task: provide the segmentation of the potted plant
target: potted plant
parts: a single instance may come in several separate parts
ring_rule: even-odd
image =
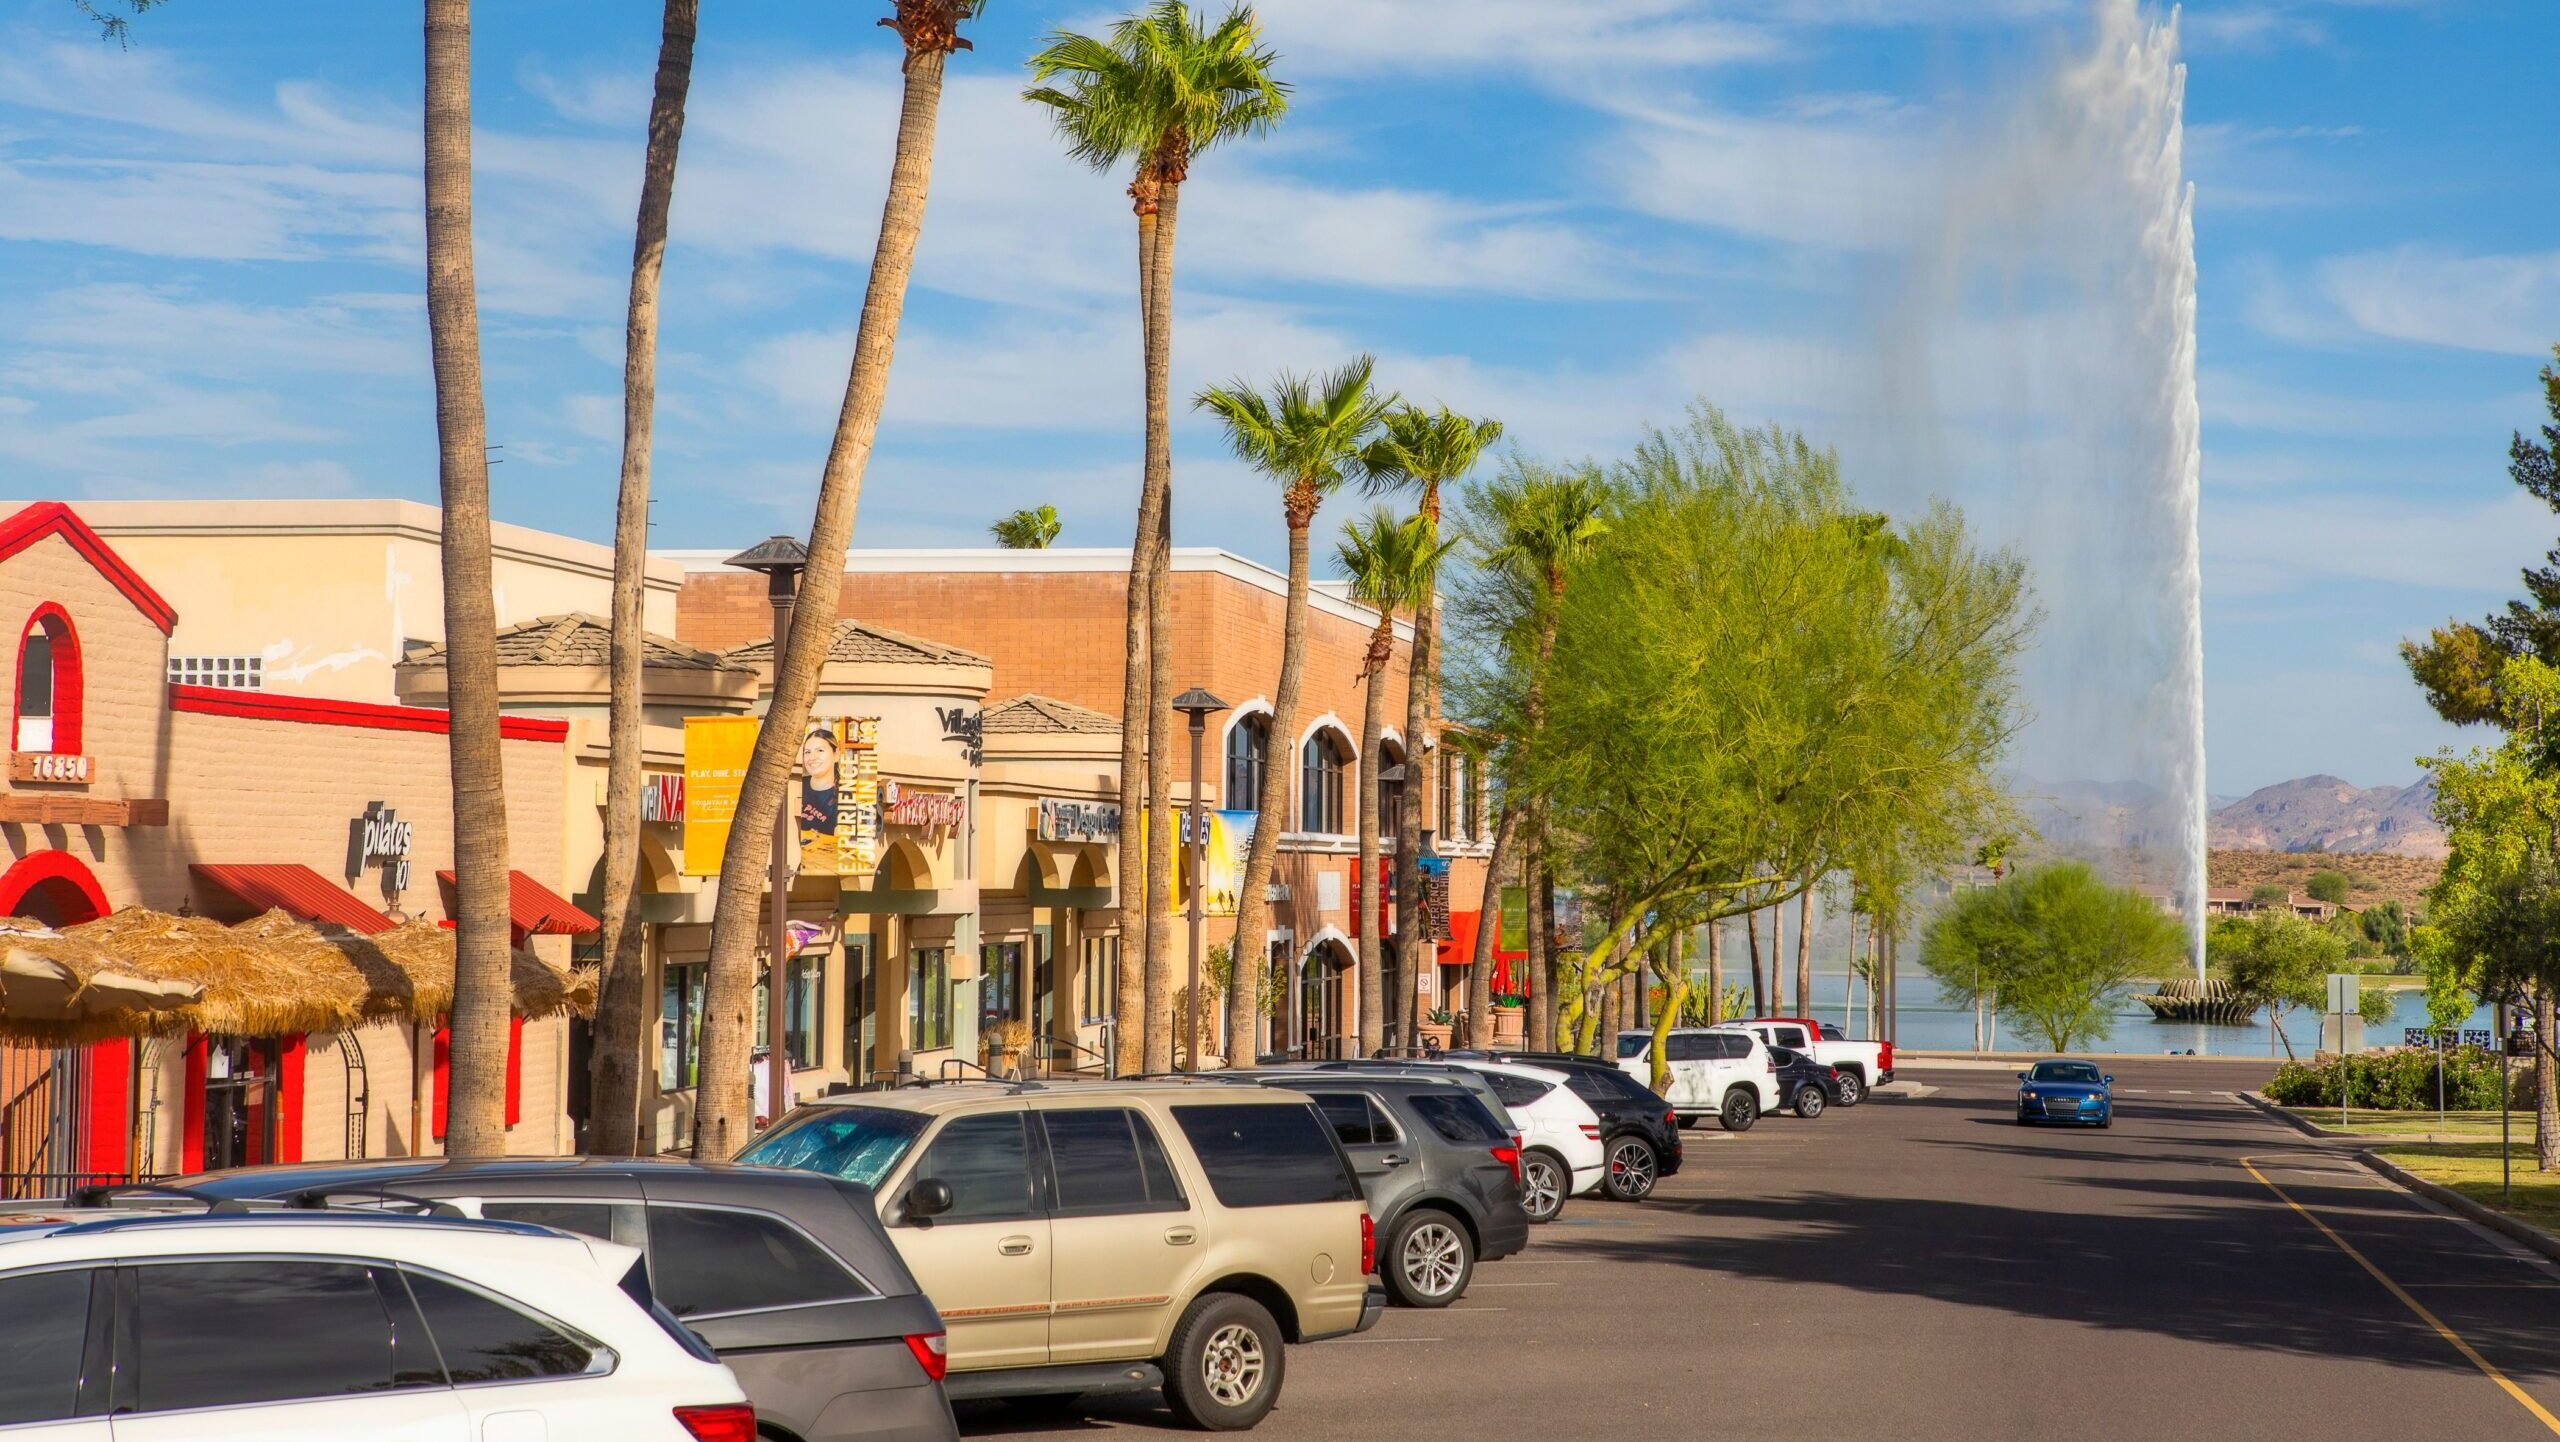
[[[1523,1042],[1525,1035],[1525,996],[1495,996],[1492,1011],[1493,1041],[1496,1046],[1517,1047]]]
[[[1455,1016],[1448,1008],[1432,1008],[1416,1028],[1424,1047],[1429,1050],[1447,1050],[1454,1034]]]

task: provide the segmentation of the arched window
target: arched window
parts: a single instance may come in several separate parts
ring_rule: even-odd
[[[1406,792],[1407,759],[1402,750],[1391,742],[1382,741],[1377,762],[1377,801],[1378,823],[1382,836],[1391,837],[1398,835],[1401,819],[1401,809]]]
[[[1344,778],[1350,758],[1348,746],[1337,733],[1327,729],[1310,736],[1302,751],[1300,827],[1304,832],[1336,835],[1345,833]]]
[[[12,744],[15,751],[77,753],[81,746],[82,673],[79,643],[67,612],[57,604],[47,603],[36,609],[22,634],[18,657]]]
[[[1270,721],[1267,714],[1256,713],[1239,718],[1228,732],[1226,744],[1226,769],[1222,803],[1228,810],[1244,810],[1258,808],[1268,763]]]

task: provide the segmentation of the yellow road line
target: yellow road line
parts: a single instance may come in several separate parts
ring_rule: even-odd
[[[2239,1163],[2297,1214],[2308,1221],[2333,1244],[2351,1258],[2393,1296],[2554,1434],[2560,1436],[2560,1420],[2485,1358],[2464,1339],[2338,1233],[2258,1170],[2252,1157],[2242,1157]]]

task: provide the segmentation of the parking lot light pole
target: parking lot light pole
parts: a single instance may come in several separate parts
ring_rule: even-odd
[[[778,811],[769,860],[767,969],[768,1123],[778,1122],[789,1105],[789,1064],[786,1051],[785,996],[787,981],[790,831],[794,814],[795,788],[785,787]],[[773,615],[773,683],[778,687],[784,647],[792,621],[798,589],[810,555],[804,546],[791,536],[777,535],[725,561],[731,567],[766,574]]]
[[[1200,1036],[1197,1016],[1203,957],[1203,933],[1205,906],[1205,820],[1203,770],[1203,745],[1206,715],[1227,709],[1228,704],[1196,685],[1173,699],[1170,706],[1187,717],[1191,742],[1191,801],[1188,810],[1187,867],[1190,882],[1188,984],[1185,996],[1184,1030],[1186,1046],[1184,1071],[1198,1071]],[[1242,958],[1231,955],[1230,987],[1247,983]],[[1229,1038],[1230,1066],[1234,1064],[1233,1050],[1238,1039]]]

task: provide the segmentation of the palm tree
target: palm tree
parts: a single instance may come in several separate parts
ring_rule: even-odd
[[[588,1150],[602,1155],[630,1155],[638,1149],[642,1039],[646,1021],[645,934],[636,910],[643,747],[643,598],[647,542],[659,291],[673,184],[688,92],[700,0],[667,0],[645,154],[626,327],[625,434],[615,536],[610,654],[609,737],[602,899],[602,964],[591,1066]]]
[[[993,523],[990,529],[999,546],[1008,549],[1047,549],[1053,544],[1061,532],[1062,524],[1054,506],[1044,504],[1034,508],[1017,509]]]
[[[1498,811],[1492,847],[1489,855],[1474,950],[1470,959],[1467,1045],[1480,1048],[1491,1044],[1491,1008],[1492,953],[1501,925],[1501,881],[1518,829],[1520,808],[1510,800],[1507,790]],[[1490,744],[1469,748],[1469,778],[1485,775],[1494,751]]]
[[[451,1025],[447,1153],[459,1157],[499,1156],[505,1147],[504,1082],[512,994],[506,815],[499,721],[485,408],[482,388],[472,243],[470,41],[470,0],[426,0],[424,36],[424,144],[426,280],[440,456],[441,574],[449,685],[449,753],[454,802],[457,891],[455,989]]]
[[[1170,754],[1169,504],[1170,498],[1169,383],[1174,243],[1180,191],[1195,156],[1228,138],[1267,131],[1285,115],[1287,87],[1270,77],[1275,56],[1260,45],[1258,24],[1249,8],[1237,8],[1211,30],[1180,0],[1164,0],[1114,25],[1107,39],[1056,31],[1029,62],[1036,84],[1024,97],[1047,108],[1070,153],[1103,171],[1133,159],[1131,195],[1137,226],[1145,415],[1142,484],[1127,593],[1120,801],[1124,818],[1148,808],[1144,861],[1134,868],[1125,853],[1119,866],[1120,932],[1125,946],[1142,940],[1141,965],[1123,965],[1116,999],[1115,1070],[1165,1070],[1172,1060],[1170,1031],[1152,1019],[1170,1015],[1171,998],[1156,995],[1171,979],[1171,850],[1173,835]]]
[[[1349,582],[1351,597],[1378,610],[1361,674],[1366,681],[1361,740],[1361,779],[1357,802],[1359,860],[1362,1033],[1364,1051],[1378,1044],[1371,1034],[1384,1018],[1383,951],[1376,894],[1380,849],[1379,789],[1386,683],[1393,656],[1395,614],[1416,606],[1430,590],[1448,544],[1437,542],[1436,529],[1422,514],[1400,520],[1383,507],[1347,525],[1335,559]],[[1403,952],[1407,959],[1400,969],[1406,994],[1411,995],[1415,952]],[[1413,784],[1415,747],[1409,740],[1405,768],[1408,795]],[[1422,634],[1417,623],[1414,649],[1420,649]]]
[[[1611,493],[1596,468],[1561,474],[1526,465],[1488,490],[1487,501],[1496,529],[1485,561],[1490,566],[1519,568],[1537,585],[1540,596],[1533,651],[1522,707],[1525,734],[1517,741],[1520,747],[1535,746],[1544,720],[1544,678],[1552,657],[1570,569],[1588,557],[1609,525],[1603,516]],[[1544,802],[1529,797],[1525,817],[1531,862],[1530,894],[1543,900],[1553,888]],[[1539,1023],[1551,1035],[1557,1020],[1553,963],[1552,902],[1539,906],[1549,916],[1544,935],[1532,938],[1532,953],[1544,952],[1543,974],[1531,982],[1542,987]]]
[[[1374,359],[1364,355],[1327,377],[1279,376],[1267,397],[1240,381],[1201,392],[1194,404],[1220,418],[1235,454],[1283,486],[1289,561],[1282,661],[1269,734],[1273,748],[1288,745],[1296,732],[1303,665],[1309,579],[1309,530],[1323,498],[1364,473],[1361,454],[1394,397],[1376,397],[1371,388]],[[1267,956],[1264,896],[1285,817],[1291,766],[1276,754],[1265,767],[1257,821],[1241,882],[1233,953],[1240,976]],[[1251,1045],[1257,1010],[1256,987],[1230,987],[1228,1026],[1231,1055]],[[1364,1038],[1376,1025],[1375,1012],[1365,1009],[1361,1021]],[[1163,999],[1169,1031],[1170,974]],[[1150,994],[1150,1011],[1161,1004]]]
[[[971,48],[958,26],[981,11],[985,0],[894,0],[895,12],[880,23],[896,30],[905,48],[903,100],[884,210],[844,397],[816,501],[801,594],[788,635],[778,639],[767,715],[741,784],[740,801],[723,855],[706,978],[694,1144],[696,1157],[726,1159],[748,1140],[752,999],[767,855],[839,610],[842,576],[867,462],[873,447],[928,195],[945,65],[951,52]]]
[[[1403,1017],[1399,1040],[1412,1042],[1420,997],[1411,970],[1433,945],[1426,926],[1421,873],[1421,833],[1427,808],[1436,802],[1437,720],[1439,713],[1439,619],[1435,573],[1413,598],[1415,639],[1409,665],[1405,723],[1407,802],[1391,820],[1396,836],[1397,896],[1414,900],[1398,909],[1398,953],[1407,969],[1399,999]],[[1504,431],[1499,419],[1469,419],[1442,406],[1433,411],[1407,405],[1390,414],[1365,460],[1381,485],[1416,491],[1417,518],[1435,544],[1440,530],[1443,485],[1461,480]],[[1445,833],[1448,818],[1431,817],[1435,828]]]

